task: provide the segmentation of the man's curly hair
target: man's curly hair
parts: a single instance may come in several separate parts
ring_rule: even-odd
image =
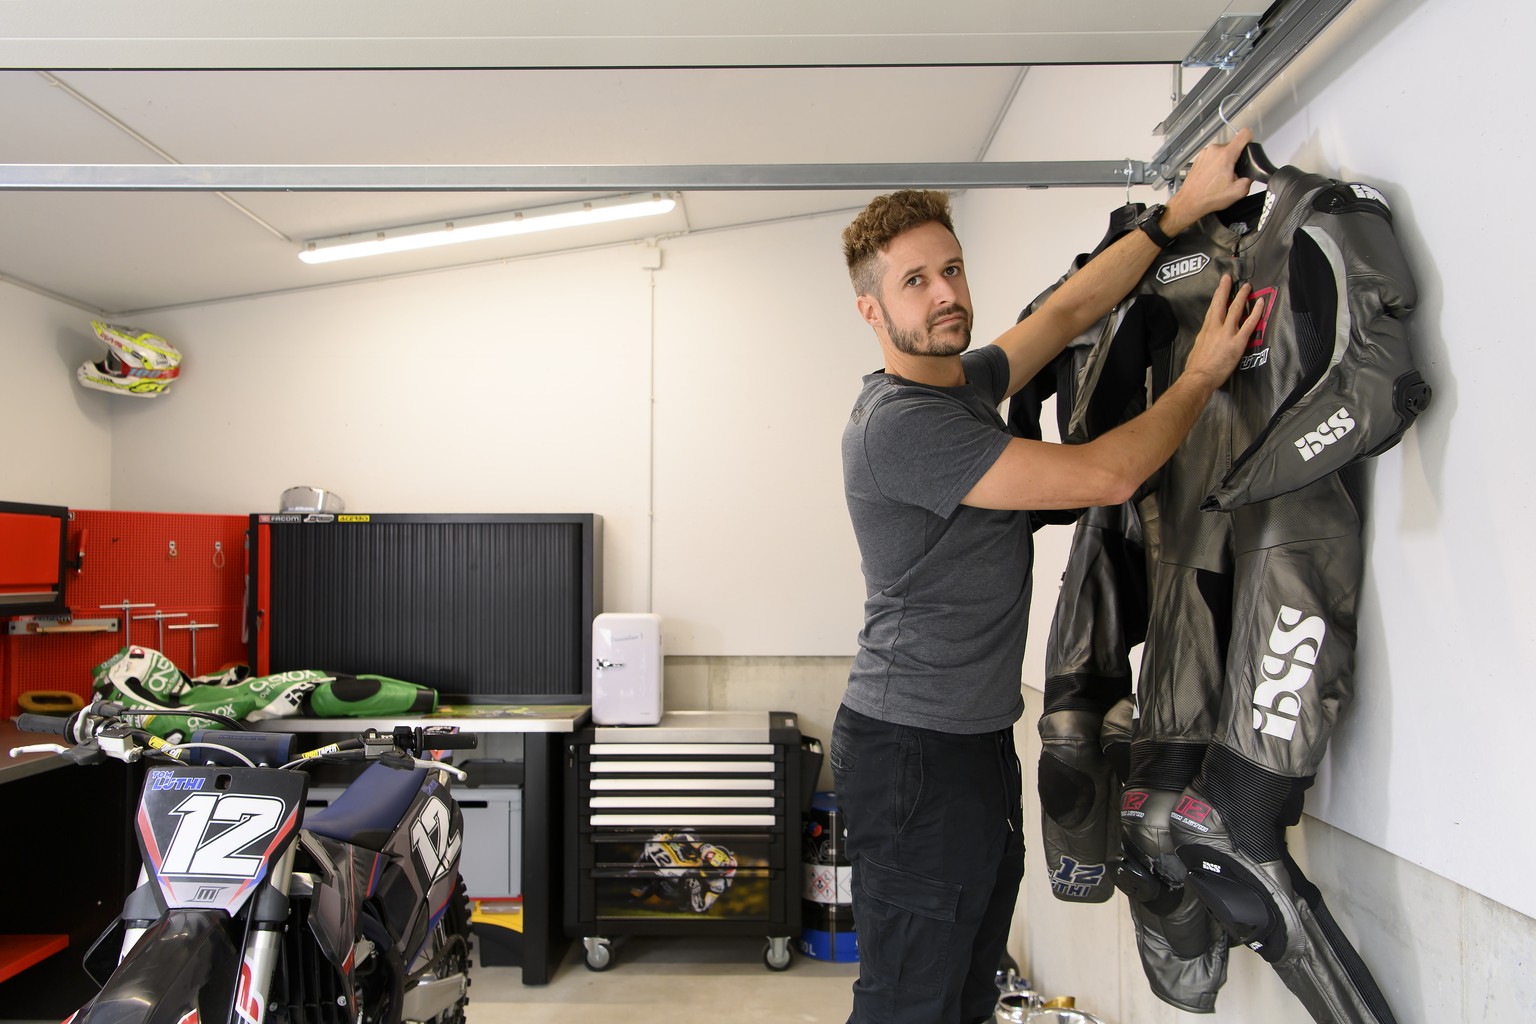
[[[884,265],[881,252],[900,234],[930,222],[937,222],[954,234],[948,194],[941,191],[908,189],[880,196],[871,201],[842,234],[844,254],[856,295],[879,296]]]

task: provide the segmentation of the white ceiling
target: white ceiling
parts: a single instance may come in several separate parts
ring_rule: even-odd
[[[199,165],[721,165],[949,163],[979,160],[1028,63],[1177,62],[1220,13],[1264,6],[1224,0],[1112,0],[1068,5],[1049,0],[992,0],[946,5],[899,0],[794,1],[767,7],[690,0],[529,4],[472,0],[424,5],[408,0],[159,2],[0,0],[8,21],[0,47],[0,164],[62,166],[181,163]],[[96,311],[125,313],[686,231],[695,231],[859,206],[870,194],[845,191],[689,191],[675,214],[651,220],[312,267],[295,258],[302,241],[328,235],[563,202],[592,195],[572,192],[235,193],[0,191],[0,277]]]

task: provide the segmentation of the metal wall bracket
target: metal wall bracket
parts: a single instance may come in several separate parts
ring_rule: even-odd
[[[1248,55],[1263,32],[1260,15],[1254,14],[1222,15],[1182,61],[1182,67],[1215,67],[1231,69]]]
[[[1165,144],[1146,165],[1149,185],[1170,186],[1199,149],[1216,136],[1230,116],[1249,102],[1297,56],[1347,6],[1350,0],[1279,0],[1260,18],[1256,45],[1230,67],[1215,67],[1194,86],[1154,133],[1166,136]]]

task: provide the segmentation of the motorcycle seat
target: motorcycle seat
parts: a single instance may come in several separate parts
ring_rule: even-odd
[[[302,826],[309,832],[373,850],[379,850],[393,833],[425,781],[427,769],[401,770],[376,762],[371,765],[329,805],[306,815]]]

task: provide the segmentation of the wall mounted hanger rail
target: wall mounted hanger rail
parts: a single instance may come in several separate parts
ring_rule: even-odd
[[[1144,165],[1138,161],[1100,161],[813,164],[675,165],[220,165],[112,164],[86,165],[0,164],[0,191],[153,192],[519,192],[867,190],[1109,186],[1144,183]]]

